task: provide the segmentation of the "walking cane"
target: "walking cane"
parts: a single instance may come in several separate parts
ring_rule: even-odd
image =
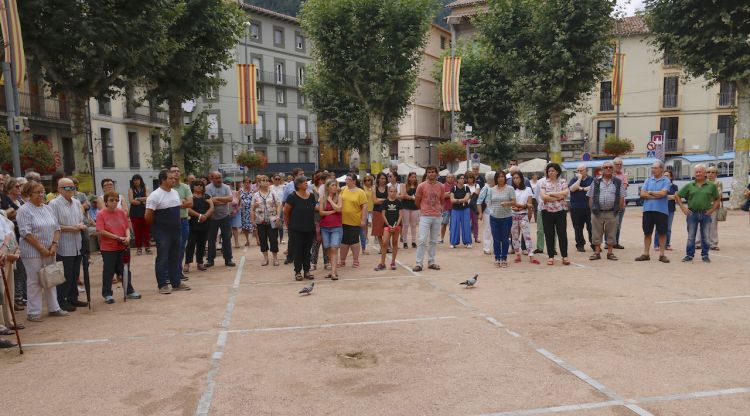
[[[10,310],[16,336],[18,346],[20,354],[23,354],[23,351],[19,333],[18,325],[15,314],[13,305],[13,301],[11,299],[8,285],[7,281],[4,267],[0,267],[5,293],[6,302],[8,302],[9,308]]]
[[[130,247],[129,243],[125,245],[125,249],[123,253],[123,261],[124,269],[122,278],[123,296],[123,302],[127,302],[127,296],[128,288],[131,283],[130,262],[131,259],[130,254]]]

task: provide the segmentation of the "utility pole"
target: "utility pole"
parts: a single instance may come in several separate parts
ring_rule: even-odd
[[[16,78],[16,73],[15,50],[16,46],[13,37],[10,14],[9,0],[3,0],[5,9],[5,24],[8,34],[8,39],[5,39],[10,49],[10,63],[6,62],[2,62],[3,75],[5,82],[4,89],[6,101],[7,124],[7,128],[11,142],[11,153],[13,173],[16,177],[22,176],[21,165],[20,166],[19,138],[18,134],[23,126],[17,126],[21,121],[20,116],[18,87],[15,82]]]

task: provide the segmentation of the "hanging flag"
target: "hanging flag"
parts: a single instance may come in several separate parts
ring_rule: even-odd
[[[239,123],[253,125],[257,124],[257,105],[256,88],[257,83],[256,76],[256,66],[253,64],[238,64],[238,93]]]
[[[0,25],[4,42],[5,50],[5,62],[15,65],[15,81],[17,86],[21,87],[25,78],[26,72],[26,63],[20,24],[16,0],[7,0],[7,9],[4,1],[0,1]],[[14,44],[11,49],[11,42]]]
[[[443,110],[447,112],[452,111],[460,111],[459,96],[459,85],[461,58],[457,57],[453,58],[445,56],[443,65],[442,86],[442,94]]]
[[[612,99],[613,105],[617,106],[621,104],[622,86],[625,54],[619,52],[619,49],[617,49],[613,56],[613,67],[612,90]]]

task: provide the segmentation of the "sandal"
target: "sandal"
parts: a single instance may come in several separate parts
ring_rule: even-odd
[[[183,273],[186,274],[190,272],[190,264],[185,264],[183,267]]]
[[[435,264],[428,265],[428,269],[439,270],[441,269],[439,265]]]
[[[146,248],[145,251],[145,253],[150,255],[151,253],[152,255],[152,250],[150,248]]]
[[[18,323],[15,325],[13,325],[8,328],[11,330],[22,330],[26,328],[23,324]]]
[[[262,264],[261,262],[261,266],[267,266],[269,264],[269,260],[267,259],[266,258]]]
[[[11,330],[6,328],[7,329],[0,330],[0,335],[7,336],[15,334],[13,333],[15,332]]]
[[[635,258],[635,261],[650,261],[650,256],[648,255],[640,255],[639,257]]]
[[[606,257],[607,257],[608,260],[616,261],[619,259],[612,253],[608,253]]]
[[[563,258],[562,260],[562,264],[565,265],[570,265],[571,263],[569,259],[567,258]]]
[[[502,268],[507,268],[508,266],[508,265],[507,261],[501,261],[500,266]]]
[[[298,273],[296,273],[295,276],[295,280],[298,281],[302,281],[303,279],[302,274]]]
[[[530,260],[531,263],[534,264],[540,264],[539,260],[533,257],[531,257]]]
[[[326,275],[325,278],[328,279],[332,279],[333,275],[334,274],[330,273]]]
[[[596,260],[600,260],[601,258],[601,254],[599,253],[593,253],[589,258],[589,260],[593,260],[592,261]]]
[[[142,255],[142,250],[143,249],[139,248],[137,250],[137,255]]]
[[[547,260],[547,265],[551,265],[550,266],[554,265],[555,261],[553,258],[551,258]]]
[[[356,261],[353,261],[352,267],[354,268],[358,268],[359,266],[360,265],[358,260],[354,260]]]
[[[308,272],[305,272],[304,274],[304,278],[308,280],[314,280],[314,275]]]
[[[386,270],[386,266],[384,264],[380,263],[373,269],[376,271]]]
[[[516,257],[514,261],[515,263],[519,263],[523,260],[521,260],[521,256],[520,255],[516,255]]]
[[[276,259],[273,260],[273,265],[275,266],[279,266],[279,261]]]
[[[392,262],[390,266],[390,269],[393,270],[397,270],[397,264],[396,266],[395,262]]]
[[[344,260],[345,261],[340,261],[337,266],[340,267],[345,267],[346,265],[346,261]]]
[[[21,304],[15,303],[14,306],[14,311],[21,311],[25,310],[25,306]]]
[[[423,270],[421,265],[416,265],[412,268],[412,272],[421,272]]]
[[[332,280],[339,280],[339,277],[337,273],[334,273],[331,279]]]

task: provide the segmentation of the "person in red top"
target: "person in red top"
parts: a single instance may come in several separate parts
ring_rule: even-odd
[[[442,244],[444,243],[444,238],[447,228],[450,223],[451,219],[451,215],[452,203],[450,197],[453,188],[456,184],[455,175],[451,173],[447,174],[445,183],[443,184],[444,190],[442,213],[442,218],[439,243]]]
[[[445,190],[444,185],[437,182],[438,171],[436,167],[429,165],[426,169],[427,180],[418,186],[415,196],[415,201],[416,205],[420,210],[419,229],[418,236],[419,241],[417,249],[416,260],[416,264],[412,271],[418,272],[422,270],[423,262],[425,251],[428,251],[428,268],[440,271],[440,267],[435,263],[436,245],[441,222],[441,217],[443,209],[443,203],[445,196]]]
[[[127,214],[121,209],[117,208],[120,196],[115,192],[109,192],[104,195],[105,209],[97,212],[96,225],[103,262],[102,285],[102,295],[105,299],[105,303],[110,304],[114,303],[112,288],[112,279],[115,273],[123,276],[124,268],[124,255],[130,244],[130,226]],[[139,299],[142,297],[132,288],[132,279],[128,279],[127,299]]]

